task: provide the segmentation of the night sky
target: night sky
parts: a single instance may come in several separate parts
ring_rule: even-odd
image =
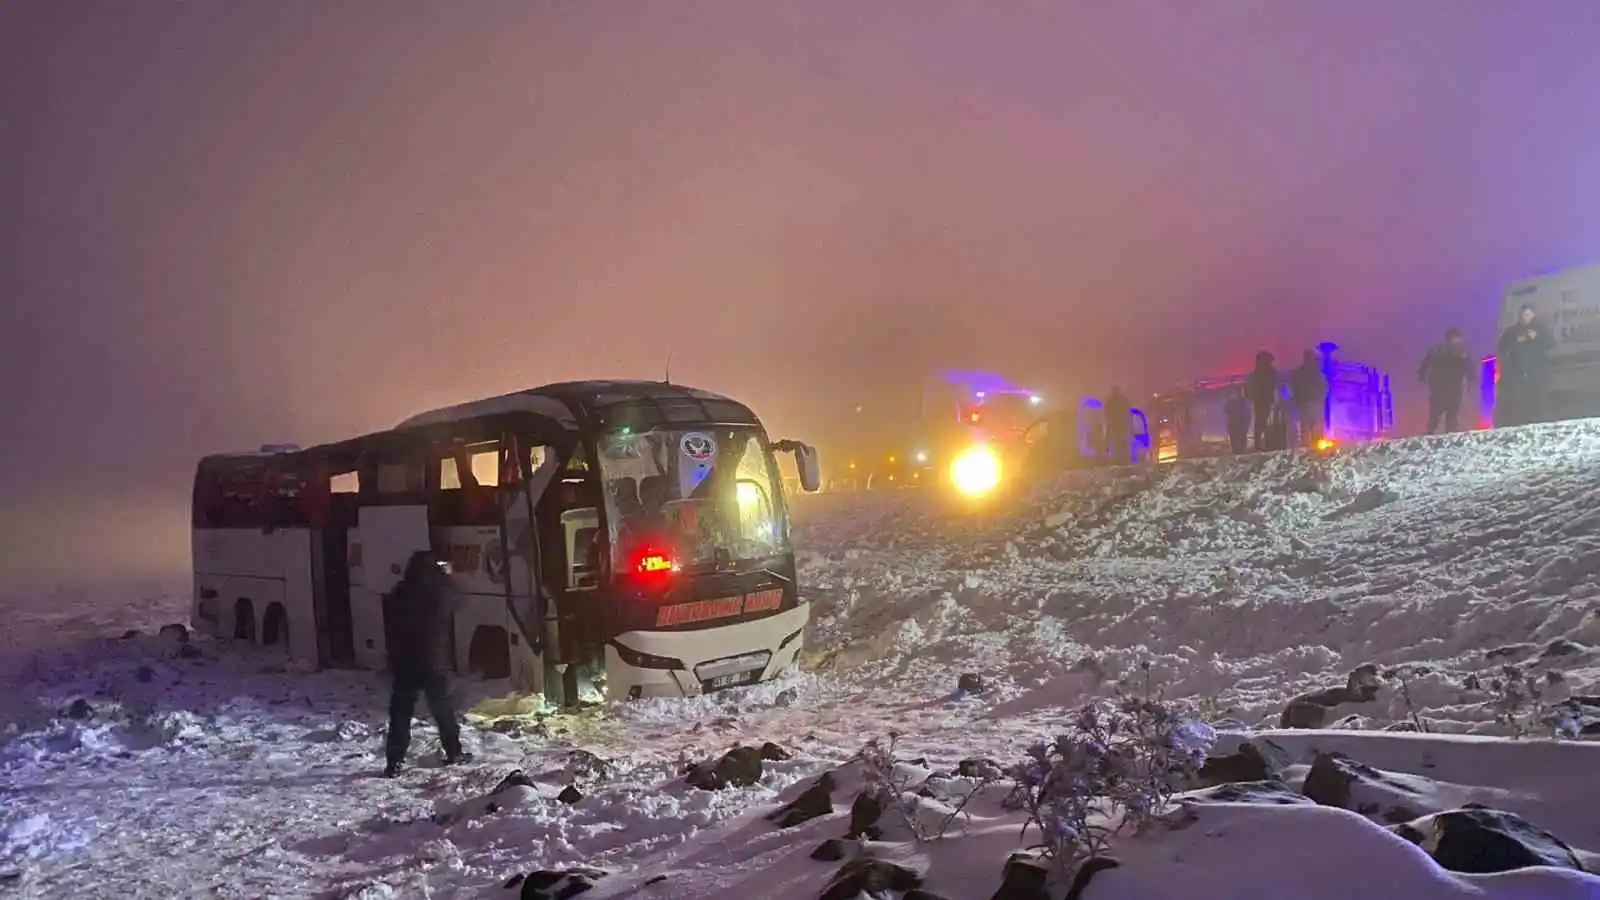
[[[778,433],[816,438],[854,402],[895,407],[938,367],[992,368],[1058,395],[1117,383],[1142,391],[1244,365],[1260,346],[1287,360],[1321,339],[1394,371],[1407,426],[1415,427],[1415,361],[1448,324],[1462,325],[1477,350],[1491,342],[1501,287],[1521,277],[1600,260],[1600,4],[1591,0],[1055,0],[1051,2],[537,2],[10,0],[0,5],[0,290],[4,298],[0,576],[10,582],[186,568],[188,482],[199,455],[281,441],[307,444],[383,428],[420,409],[559,379],[659,376],[670,352],[674,378],[747,398]]]

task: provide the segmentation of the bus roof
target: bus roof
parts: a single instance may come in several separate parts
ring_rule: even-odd
[[[753,412],[746,406],[725,396],[693,387],[663,382],[627,380],[592,380],[556,383],[428,411],[413,416],[399,423],[397,430],[432,427],[449,423],[520,413],[529,413],[553,419],[565,428],[576,429],[578,414],[603,423],[608,409],[620,406],[661,412],[660,421],[707,422],[749,425],[759,424]],[[675,408],[685,414],[673,415],[667,411]]]
[[[542,420],[540,431],[549,434],[550,429],[577,432],[580,413],[596,428],[628,426],[643,430],[660,426],[692,427],[702,425],[759,426],[759,421],[748,407],[723,395],[683,385],[647,381],[597,380],[556,383],[432,410],[412,416],[391,429],[306,448],[289,445],[268,445],[257,451],[213,454],[200,460],[202,468],[247,469],[270,461],[318,458],[339,467],[354,465],[357,458],[370,449],[407,442],[428,435],[490,439],[499,436],[499,422],[513,418]]]

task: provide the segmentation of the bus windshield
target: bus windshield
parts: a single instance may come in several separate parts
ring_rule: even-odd
[[[625,428],[608,432],[598,441],[600,474],[604,483],[615,571],[622,573],[637,570],[642,555],[671,554],[671,564],[687,571],[714,569],[740,561],[757,560],[788,552],[787,533],[781,520],[774,460],[762,432],[754,427],[698,427],[635,432]]]

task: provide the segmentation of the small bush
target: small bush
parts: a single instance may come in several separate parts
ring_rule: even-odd
[[[1146,832],[1166,809],[1173,793],[1196,774],[1216,736],[1208,726],[1190,719],[1173,706],[1149,694],[1148,688],[1143,696],[1124,696],[1113,702],[1094,702],[1079,709],[1067,732],[1030,748],[1027,759],[1011,771],[1017,785],[1009,802],[1029,816],[1022,833],[1036,827],[1042,839],[1034,848],[1050,859],[1064,878],[1086,860],[1104,855],[1112,838],[1128,827],[1137,835]]]
[[[1003,773],[984,774],[973,788],[953,804],[949,811],[932,816],[921,815],[925,807],[924,798],[911,790],[910,779],[896,772],[898,761],[894,749],[900,735],[891,731],[887,745],[878,739],[870,740],[857,755],[863,766],[863,793],[872,797],[886,814],[894,812],[917,842],[925,842],[943,839],[956,819],[963,815],[968,804],[999,780]]]

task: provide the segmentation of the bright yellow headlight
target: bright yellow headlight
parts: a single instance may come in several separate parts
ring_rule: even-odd
[[[993,449],[985,445],[977,445],[966,449],[956,456],[950,467],[950,475],[953,486],[961,493],[970,497],[980,497],[993,491],[1001,481],[1001,468],[1000,459]]]

